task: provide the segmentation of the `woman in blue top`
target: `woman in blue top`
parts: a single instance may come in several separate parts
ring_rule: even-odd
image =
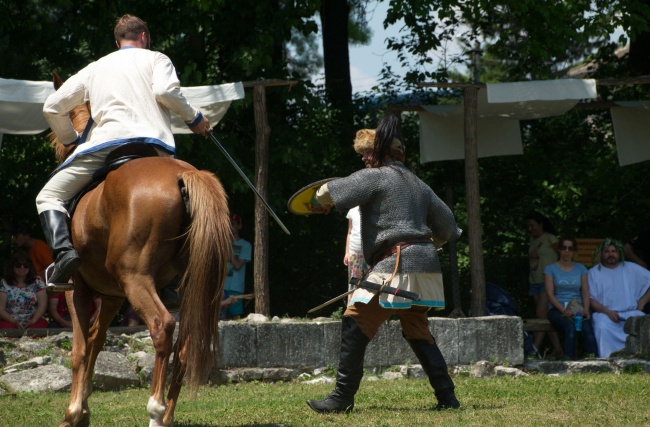
[[[559,260],[555,263],[549,265],[544,269],[545,287],[549,302],[548,319],[556,330],[564,333],[564,351],[566,356],[571,359],[576,359],[576,332],[574,320],[575,313],[565,307],[575,298],[583,307],[582,337],[583,335],[585,354],[591,354],[597,357],[597,346],[591,321],[589,291],[587,279],[587,269],[581,264],[573,262],[573,255],[577,247],[576,239],[565,236],[559,239]]]

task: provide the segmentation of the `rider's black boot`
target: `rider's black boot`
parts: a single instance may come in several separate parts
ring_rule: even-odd
[[[72,245],[67,220],[67,215],[63,212],[53,210],[49,210],[39,214],[40,221],[48,244],[53,249],[54,266],[47,269],[46,278],[45,277],[49,291],[64,291],[73,289],[72,283],[68,283],[71,276],[75,273],[79,266],[81,261],[76,251]]]

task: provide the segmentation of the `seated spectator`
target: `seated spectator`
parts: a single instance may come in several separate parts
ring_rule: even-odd
[[[621,242],[608,238],[596,249],[601,261],[588,271],[588,281],[591,301],[593,325],[600,357],[609,357],[612,352],[624,349],[627,335],[624,331],[624,324],[626,319],[632,316],[644,316],[642,309],[650,299],[650,271],[634,263],[624,261],[624,250]]]
[[[64,291],[56,294],[49,296],[48,305],[48,313],[52,320],[49,324],[49,328],[72,328],[71,316],[69,312],[67,303]],[[91,318],[89,323],[92,324],[99,312],[99,309],[101,305],[101,298],[95,297],[90,307]]]
[[[19,252],[12,256],[8,265],[4,277],[0,282],[0,328],[10,329],[47,328],[47,322],[43,317],[47,308],[47,297],[43,280],[37,275],[29,256],[25,253]]]
[[[571,359],[577,359],[576,338],[576,328],[574,320],[576,313],[569,308],[569,303],[574,300],[582,307],[581,314],[583,318],[581,332],[584,343],[585,353],[597,356],[597,346],[591,322],[589,290],[587,278],[588,270],[581,264],[573,261],[573,256],[578,247],[575,238],[564,236],[558,240],[560,257],[558,261],[549,265],[544,269],[545,287],[549,302],[548,319],[556,330],[564,334],[564,355]]]
[[[13,242],[17,249],[22,249],[26,250],[34,266],[37,275],[45,281],[45,271],[48,266],[53,263],[53,259],[52,252],[47,243],[42,240],[32,237],[30,230],[25,224],[19,224],[14,227],[12,233]]]

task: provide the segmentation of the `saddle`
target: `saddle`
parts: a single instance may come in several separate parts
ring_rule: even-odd
[[[127,162],[134,159],[145,157],[153,157],[158,156],[157,151],[150,145],[143,143],[128,143],[117,148],[108,155],[104,166],[93,173],[92,181],[85,186],[79,193],[72,198],[68,204],[67,209],[71,219],[79,201],[84,195],[96,187],[105,180],[107,176],[111,171],[115,170]]]

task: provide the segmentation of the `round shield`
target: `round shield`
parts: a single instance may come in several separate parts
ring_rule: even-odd
[[[322,213],[322,207],[312,205],[312,201],[319,187],[328,182],[337,178],[327,178],[308,185],[297,191],[289,200],[287,206],[290,212],[299,215],[308,215]]]

